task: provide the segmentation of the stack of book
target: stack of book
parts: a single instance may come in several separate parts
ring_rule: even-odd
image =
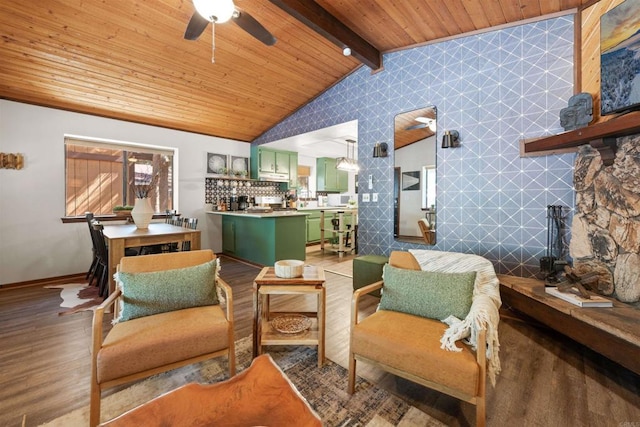
[[[573,304],[580,307],[612,307],[613,305],[612,301],[601,296],[595,295],[591,295],[590,298],[583,298],[578,292],[571,289],[567,292],[562,292],[556,287],[547,287],[545,290],[547,294],[551,295]]]

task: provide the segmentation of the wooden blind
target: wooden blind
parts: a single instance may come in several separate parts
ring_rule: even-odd
[[[299,165],[297,170],[298,174],[298,176],[307,176],[307,177],[311,175],[311,168],[312,167],[308,166]]]
[[[160,177],[158,188],[151,202],[157,213],[169,209],[174,209],[173,196],[173,158],[175,153],[173,149],[136,144],[119,143],[72,136],[65,136],[65,152],[66,164],[65,177],[66,201],[65,216],[82,216],[86,212],[92,212],[97,215],[112,213],[114,207],[118,205],[133,204],[134,196],[129,187],[127,176],[133,176],[134,166],[131,156],[153,165],[154,173],[158,173]]]

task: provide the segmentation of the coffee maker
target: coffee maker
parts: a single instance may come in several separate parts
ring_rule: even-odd
[[[243,211],[245,210],[249,207],[248,196],[238,196],[238,209]]]
[[[232,211],[237,211],[239,208],[239,196],[235,196],[235,195],[229,197],[229,210]]]

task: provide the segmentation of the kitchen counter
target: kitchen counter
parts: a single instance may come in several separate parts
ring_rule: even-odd
[[[343,207],[329,206],[327,207],[310,207],[298,208],[298,211],[318,211],[322,210],[329,211],[350,211],[357,210],[357,207],[349,207],[347,206]]]
[[[206,213],[222,218],[222,253],[257,264],[267,266],[273,266],[277,260],[288,259],[306,260],[306,218],[308,213],[289,210],[264,213],[248,213],[244,211],[210,211]]]
[[[295,216],[305,216],[309,214],[296,210],[283,210],[281,211],[275,211],[262,213],[258,212],[236,211],[210,211],[206,213],[211,214],[231,216],[245,217],[260,218],[273,218]]]

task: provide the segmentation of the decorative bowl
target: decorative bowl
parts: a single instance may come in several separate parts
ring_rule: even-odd
[[[277,331],[281,333],[288,334],[297,334],[305,331],[311,327],[312,322],[309,318],[303,315],[297,314],[292,314],[288,315],[283,315],[275,318],[271,320],[271,324],[273,328]]]
[[[304,261],[296,260],[280,260],[275,263],[275,273],[277,277],[284,278],[295,278],[303,276]]]

